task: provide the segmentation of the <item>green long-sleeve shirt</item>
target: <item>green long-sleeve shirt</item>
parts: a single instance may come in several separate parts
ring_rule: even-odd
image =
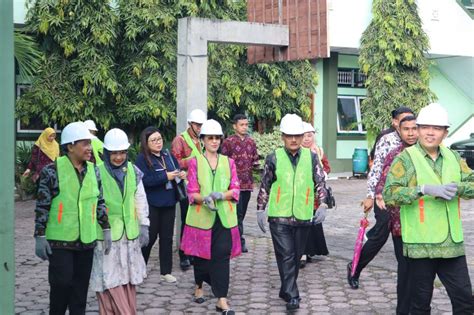
[[[387,178],[383,193],[384,200],[387,205],[398,206],[410,204],[420,198],[420,190],[417,183],[415,167],[412,162],[408,152],[405,150],[394,159]],[[442,244],[404,244],[403,249],[405,256],[412,258],[450,258],[462,256],[465,254],[463,243],[454,243],[450,234]],[[458,186],[458,190],[457,195],[464,199],[474,199],[474,173],[460,157],[458,153],[453,151],[460,164],[461,170],[461,182]],[[424,153],[425,158],[436,174],[440,177],[442,173],[443,157],[441,152],[434,161],[419,143],[415,145]]]

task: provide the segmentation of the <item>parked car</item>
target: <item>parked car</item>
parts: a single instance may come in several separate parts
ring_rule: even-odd
[[[468,165],[471,169],[474,169],[474,133],[471,133],[469,139],[453,143],[450,147],[451,149],[456,151],[459,152],[460,156],[465,159]]]

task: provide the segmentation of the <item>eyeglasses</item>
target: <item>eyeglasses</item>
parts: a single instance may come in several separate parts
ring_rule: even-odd
[[[149,139],[148,142],[157,143],[161,142],[164,140],[161,138],[152,138],[154,139]]]
[[[209,136],[206,136],[207,139],[212,140],[220,140],[221,138],[221,136],[213,135]]]

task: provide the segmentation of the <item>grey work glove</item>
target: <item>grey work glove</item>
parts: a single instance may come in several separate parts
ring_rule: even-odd
[[[107,255],[109,254],[112,246],[112,242],[111,231],[110,229],[104,229],[103,232],[103,238],[104,254]]]
[[[213,211],[217,211],[217,207],[216,209],[214,202],[214,200],[210,195],[203,198],[203,202],[209,209]]]
[[[456,195],[457,191],[457,183],[449,183],[451,184],[439,185],[423,185],[421,188],[422,193],[425,195],[429,195],[434,197],[438,197],[447,200],[451,200]]]
[[[266,229],[265,225],[266,219],[266,215],[265,210],[257,210],[257,222],[259,227],[263,233],[266,233]]]
[[[314,216],[313,219],[313,223],[318,224],[322,223],[325,220],[327,211],[327,205],[323,204],[321,205],[320,205],[316,211]]]
[[[49,260],[48,255],[52,255],[52,251],[50,246],[45,236],[36,236],[35,239],[36,240],[35,247],[35,255],[43,260]]]
[[[140,248],[146,247],[148,245],[149,241],[149,227],[145,225],[141,225],[140,227],[139,240]]]
[[[212,192],[209,196],[214,200],[223,200],[224,198],[224,193],[220,192]]]

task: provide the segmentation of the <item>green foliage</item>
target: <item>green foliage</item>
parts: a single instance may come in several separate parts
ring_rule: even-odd
[[[252,134],[252,136],[256,144],[260,159],[259,163],[261,167],[263,167],[265,159],[268,155],[278,148],[283,147],[283,142],[281,137],[281,133],[278,128],[274,128],[273,132],[260,134],[256,133]]]
[[[115,63],[114,55],[117,36],[117,17],[108,0],[83,1],[77,0],[69,0],[53,1],[44,0],[32,2],[28,14],[27,31],[34,35],[45,55],[45,59],[41,68],[33,82],[31,90],[17,102],[17,114],[25,123],[32,117],[39,117],[46,123],[53,121],[62,126],[72,121],[93,118],[99,121],[106,129],[114,119],[114,96],[119,88],[114,69]]]
[[[19,30],[15,30],[14,35],[14,42],[15,60],[17,61],[19,72],[20,78],[23,80],[27,78],[34,75],[40,67],[43,55],[34,39],[30,36]]]
[[[32,143],[24,142],[18,142],[16,149],[15,177],[15,184],[18,192],[22,200],[23,200],[36,193],[36,185],[31,179],[31,177],[24,178],[22,175],[26,169],[29,162],[31,158],[32,149],[33,147]]]
[[[137,134],[140,129],[148,125],[172,127],[176,121],[177,25],[179,18],[191,16],[229,20],[246,20],[246,1],[216,0],[203,1],[199,0],[116,0],[114,10],[108,5],[110,1],[100,0],[84,2],[77,0],[37,0],[29,11],[28,24],[46,54],[46,60],[31,91],[18,102],[17,115],[26,122],[30,117],[40,117],[46,122],[55,121],[63,124],[75,120],[93,119],[104,128],[114,124]],[[208,89],[208,105],[210,116],[225,120],[242,111],[257,118],[278,121],[285,113],[294,112],[306,117],[310,115],[310,99],[308,95],[312,93],[317,82],[317,73],[308,61],[253,65],[247,65],[246,46],[209,44]],[[162,128],[165,132],[174,128]]]
[[[416,112],[436,98],[429,88],[429,60],[423,55],[429,50],[429,42],[427,36],[422,29],[422,23],[417,11],[415,0],[373,0],[373,18],[370,24],[364,32],[361,39],[361,50],[359,60],[361,70],[368,75],[366,82],[367,97],[362,104],[363,122],[368,130],[370,139],[383,128],[390,125],[391,117],[389,113],[394,109],[400,106],[408,106]]]

